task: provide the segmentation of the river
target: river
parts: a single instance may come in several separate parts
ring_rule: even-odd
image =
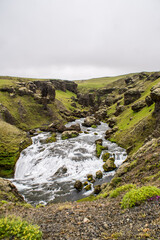
[[[25,200],[30,203],[35,205],[40,203],[45,204],[50,201],[54,202],[73,201],[77,200],[90,194],[93,190],[93,185],[91,190],[87,192],[85,190],[78,192],[74,188],[75,180],[87,181],[87,174],[92,174],[95,176],[96,171],[101,170],[103,171],[103,161],[101,157],[97,159],[95,152],[96,147],[95,142],[98,139],[103,139],[103,146],[108,146],[108,152],[115,157],[115,163],[118,168],[126,158],[126,151],[115,143],[105,140],[105,131],[109,128],[107,124],[102,122],[97,128],[86,127],[82,126],[84,119],[82,118],[66,125],[67,127],[78,122],[81,126],[81,130],[83,131],[78,137],[61,141],[61,134],[57,133],[57,141],[52,143],[44,143],[44,140],[50,136],[50,133],[43,132],[33,137],[32,138],[32,145],[22,151],[20,157],[17,162],[15,170],[15,175],[12,181],[15,185],[20,193],[24,196]],[[102,180],[96,180],[95,185],[105,182],[109,182],[116,172],[112,171],[104,174]],[[83,132],[88,130],[88,134]]]

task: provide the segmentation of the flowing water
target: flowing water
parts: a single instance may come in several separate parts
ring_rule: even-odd
[[[51,200],[54,202],[71,201],[79,199],[90,194],[93,190],[93,185],[91,191],[87,192],[84,190],[79,193],[74,188],[74,183],[76,180],[87,181],[86,175],[90,173],[95,176],[96,171],[101,170],[103,171],[103,161],[100,156],[99,160],[95,154],[95,140],[99,139],[103,139],[103,146],[108,146],[108,152],[115,156],[115,163],[118,168],[126,158],[126,154],[125,150],[121,148],[114,143],[112,143],[104,139],[105,131],[109,128],[107,124],[101,123],[96,129],[85,127],[81,125],[84,119],[80,119],[65,125],[70,126],[71,124],[80,123],[82,131],[88,131],[89,134],[81,133],[78,137],[66,140],[61,140],[61,134],[57,134],[57,142],[49,143],[44,143],[44,140],[50,136],[50,133],[41,133],[32,138],[33,144],[24,150],[22,152],[16,166],[14,179],[11,180],[16,186],[20,193],[24,196],[26,201],[33,204],[43,203],[45,204]],[[103,174],[103,179],[95,181],[94,185],[100,184],[104,182],[109,182],[114,175],[115,171]]]

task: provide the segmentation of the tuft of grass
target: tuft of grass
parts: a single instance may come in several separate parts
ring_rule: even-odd
[[[97,128],[97,125],[92,125],[91,127],[93,128]]]
[[[115,198],[121,194],[121,193],[131,189],[132,188],[136,188],[136,185],[132,184],[125,184],[127,185],[123,185],[117,188],[110,192],[109,198],[110,197],[111,198]]]
[[[125,209],[126,208],[130,208],[134,206],[139,205],[145,201],[149,198],[153,197],[154,196],[159,196],[160,194],[160,189],[154,186],[143,186],[143,187],[136,189],[132,189],[124,195],[124,196],[121,203],[121,207]]]
[[[36,240],[41,240],[42,238],[42,233],[37,225],[32,225],[30,224],[26,221],[22,220],[19,218],[8,216],[10,217],[1,218],[0,221],[0,239],[13,239],[11,238],[25,240],[29,239]]]

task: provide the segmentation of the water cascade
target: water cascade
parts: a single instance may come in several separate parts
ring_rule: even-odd
[[[74,182],[79,179],[83,182],[87,180],[87,174],[93,174],[94,177],[97,170],[103,170],[103,159],[96,157],[95,150],[96,149],[95,142],[98,139],[103,139],[103,146],[108,146],[108,150],[106,151],[115,156],[115,163],[118,168],[126,158],[126,154],[125,150],[116,144],[104,139],[105,131],[109,128],[107,124],[102,122],[97,128],[87,128],[81,125],[82,132],[78,137],[65,140],[61,140],[61,134],[57,134],[57,141],[52,143],[45,143],[45,139],[50,136],[50,133],[40,133],[32,138],[33,144],[22,151],[19,159],[17,162],[15,172],[15,177],[11,180],[16,186],[20,193],[24,196],[26,201],[33,204],[44,203],[44,204],[52,200],[53,202],[70,201],[79,199],[90,194],[93,190],[86,192],[84,189],[81,193],[74,189]],[[104,182],[109,182],[114,175],[115,171],[104,173],[102,180],[95,181],[94,185],[100,184]],[[69,126],[72,124],[78,123],[82,124],[85,119],[79,119],[66,125]],[[88,134],[83,132],[88,130]]]

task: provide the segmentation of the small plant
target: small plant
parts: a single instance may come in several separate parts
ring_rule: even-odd
[[[41,240],[42,238],[42,232],[40,231],[38,226],[29,224],[28,222],[24,221],[23,221],[19,218],[11,217],[11,216],[9,217],[1,218],[0,221],[0,239],[11,239],[28,240]]]
[[[102,150],[106,150],[106,147],[103,146],[99,144],[96,144],[96,156],[99,158],[102,152]]]
[[[111,191],[110,195],[108,195],[112,198],[115,198],[121,194],[121,193],[131,189],[131,188],[135,188],[137,186],[133,184],[125,184],[127,185],[123,185],[121,186],[116,188],[115,190]]]
[[[121,207],[124,208],[130,208],[136,205],[140,205],[141,203],[145,201],[149,198],[160,195],[160,189],[154,186],[145,186],[137,189],[133,189],[126,193],[123,198],[121,203]]]

